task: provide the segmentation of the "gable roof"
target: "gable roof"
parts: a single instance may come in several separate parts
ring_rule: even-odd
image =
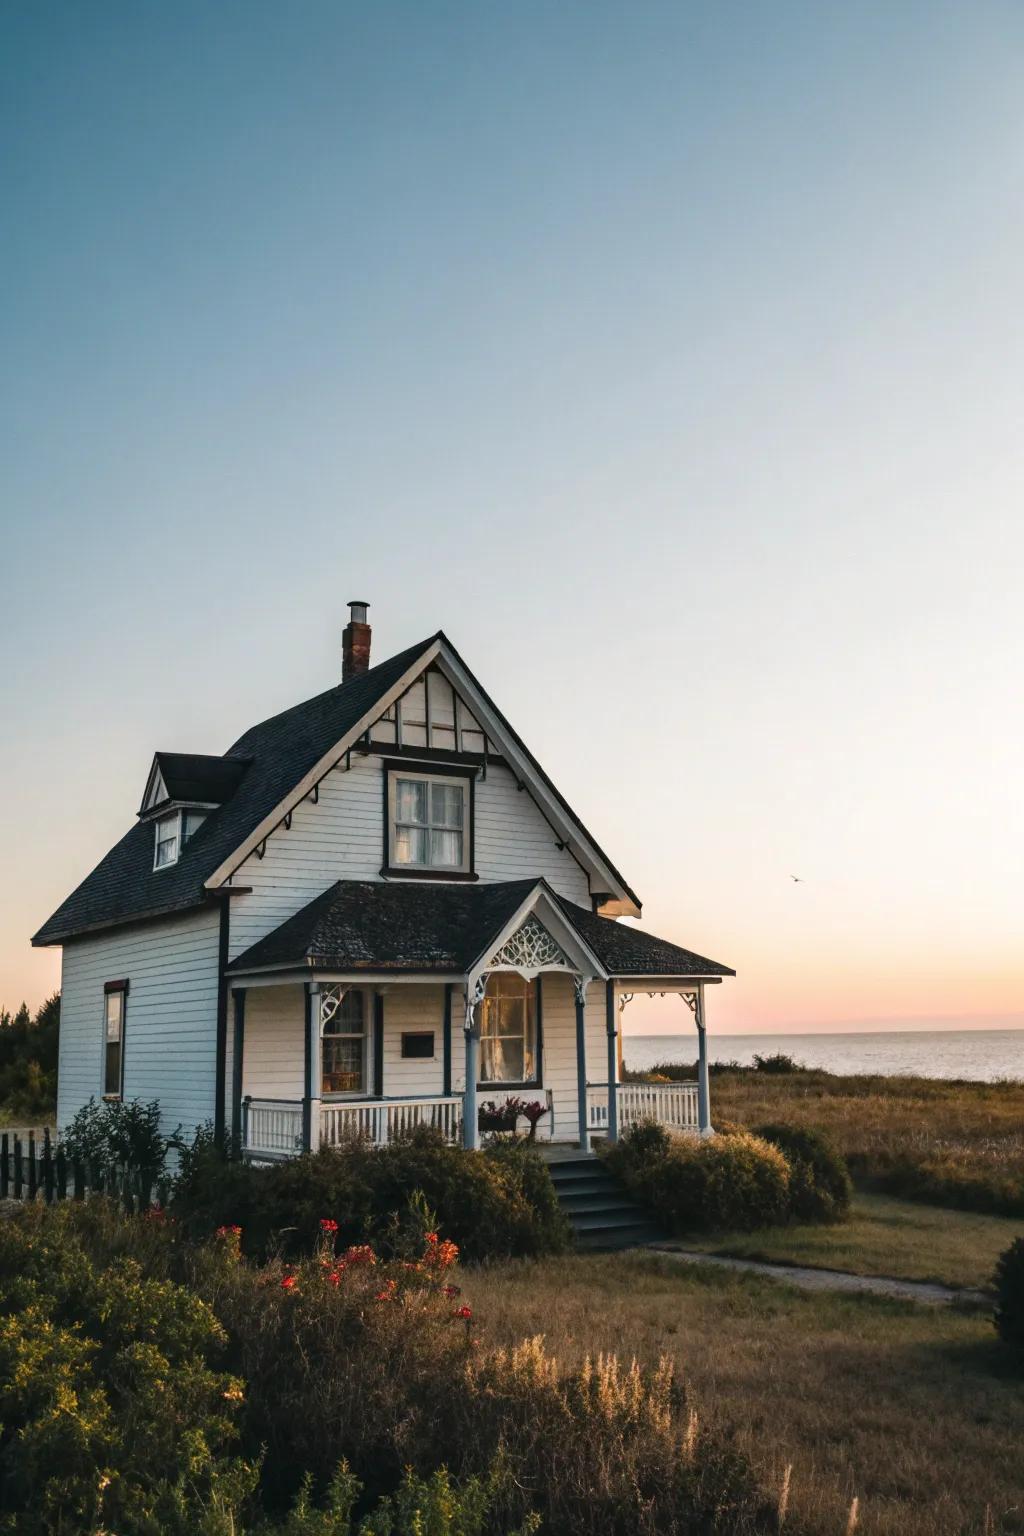
[[[334,971],[403,972],[465,975],[507,925],[531,893],[542,887],[609,975],[617,977],[715,977],[735,974],[730,968],[672,944],[590,912],[556,895],[544,881],[530,879],[474,885],[340,880],[235,959],[227,969],[235,973],[301,967]]]
[[[137,823],[33,936],[33,945],[57,944],[85,933],[131,921],[185,911],[202,905],[323,775],[387,697],[411,675],[436,660],[452,669],[461,685],[473,691],[537,793],[545,796],[584,850],[606,871],[638,915],[640,902],[443,633],[439,632],[348,681],[253,726],[219,759],[196,754],[157,753],[161,772],[166,759],[181,784],[188,781],[188,764],[201,778],[213,762],[227,765],[217,773],[239,773],[237,787],[182,848],[177,863],[154,871],[152,833],[148,820]]]
[[[147,821],[137,822],[33,936],[34,945],[56,944],[79,934],[129,921],[187,910],[206,902],[205,880],[228,858],[314,764],[428,651],[437,637],[431,637],[354,678],[260,723],[246,732],[225,754],[225,760],[249,762],[233,796],[208,818],[181,851],[177,864],[158,870],[153,869],[153,829]]]

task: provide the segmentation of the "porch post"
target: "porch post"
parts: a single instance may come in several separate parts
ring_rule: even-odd
[[[607,1138],[610,1143],[618,1140],[617,1091],[617,1068],[618,1064],[615,997],[613,980],[609,978],[606,983],[606,1016],[608,1095],[608,1119]]]
[[[451,1096],[452,1088],[452,998],[454,990],[454,984],[446,982],[444,990],[443,1033],[442,1041],[443,1061],[443,1093],[445,1097]]]
[[[585,998],[589,979],[579,975],[574,981],[576,1000],[576,1045],[579,1143],[581,1150],[589,1151],[589,1129],[587,1095],[586,1051],[585,1028]]]
[[[698,1130],[700,1135],[706,1137],[714,1134],[710,1117],[709,1071],[708,1066],[703,984],[699,984],[696,993],[695,1019],[698,1033]]]
[[[305,986],[303,1135],[303,1147],[306,1152],[319,1149],[321,1110],[319,1065],[320,1049],[320,989],[318,984],[306,982]]]
[[[486,989],[487,975],[478,976],[472,986],[467,976],[464,1034],[465,1042],[465,1082],[463,1100],[463,1144],[466,1149],[479,1149],[479,1133],[477,1095],[479,1068],[479,1045],[480,1039],[477,1011]]]
[[[232,1144],[236,1153],[242,1149],[243,1143],[242,1110],[245,1002],[246,993],[244,988],[236,988],[233,993],[233,1006],[234,1012],[233,1027],[232,1082],[232,1109],[231,1124]]]

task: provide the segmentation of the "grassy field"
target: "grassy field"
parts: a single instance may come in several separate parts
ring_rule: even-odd
[[[975,1211],[1024,1216],[1024,1082],[990,1084],[914,1077],[842,1076],[811,1070],[777,1074],[747,1070],[713,1072],[711,1083],[712,1116],[717,1127],[731,1121],[748,1127],[778,1120],[827,1130],[846,1157],[855,1180],[878,1191]],[[654,1070],[691,1077],[692,1069],[664,1066]]]
[[[711,1253],[850,1271],[854,1273],[935,1282],[956,1287],[987,1288],[998,1257],[1016,1237],[1024,1235],[1024,1220],[950,1211],[884,1196],[860,1193],[854,1197],[849,1221],[840,1225],[777,1227],[746,1233],[721,1233],[688,1240],[685,1246]]]
[[[987,1315],[858,1296],[801,1292],[774,1280],[689,1269],[651,1255],[635,1254],[511,1263],[465,1274],[465,1289],[486,1338],[500,1343],[542,1333],[551,1351],[567,1362],[604,1350],[652,1364],[663,1354],[675,1359],[703,1418],[729,1426],[772,1486],[780,1486],[786,1464],[792,1464],[790,1511],[795,1524],[817,1536],[843,1536],[852,1498],[859,1498],[858,1536],[976,1536],[1024,1532],[1024,1398],[1019,1379],[1008,1374]]]

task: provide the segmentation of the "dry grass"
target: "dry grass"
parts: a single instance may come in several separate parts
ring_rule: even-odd
[[[855,1179],[889,1193],[972,1210],[1024,1216],[1024,1082],[992,1084],[913,1077],[841,1076],[813,1070],[777,1075],[749,1070],[715,1072],[710,1086],[715,1124],[731,1121],[747,1126],[782,1121],[823,1130],[831,1135],[847,1159]]]
[[[1020,1219],[949,1211],[880,1195],[858,1194],[853,1199],[849,1221],[838,1225],[806,1225],[768,1228],[746,1233],[720,1233],[687,1240],[687,1246],[712,1253],[938,1283],[956,1287],[987,1288],[999,1255],[1023,1232]]]
[[[846,1528],[852,1498],[859,1498],[858,1536],[960,1536],[1024,1532],[1024,1399],[1019,1380],[1008,1375],[989,1320],[982,1315],[862,1297],[800,1292],[772,1280],[687,1269],[648,1254],[511,1262],[465,1275],[466,1289],[488,1343],[509,1343],[542,1332],[550,1351],[569,1364],[605,1349],[652,1364],[667,1354],[698,1395],[703,1422],[735,1426],[737,1440],[772,1486],[782,1489],[786,1467],[792,1464],[788,1501],[793,1527],[824,1536],[839,1536]]]

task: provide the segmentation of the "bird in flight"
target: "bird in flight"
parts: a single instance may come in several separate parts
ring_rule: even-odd
[[[802,877],[791,874],[790,878],[796,883],[805,883]]]

